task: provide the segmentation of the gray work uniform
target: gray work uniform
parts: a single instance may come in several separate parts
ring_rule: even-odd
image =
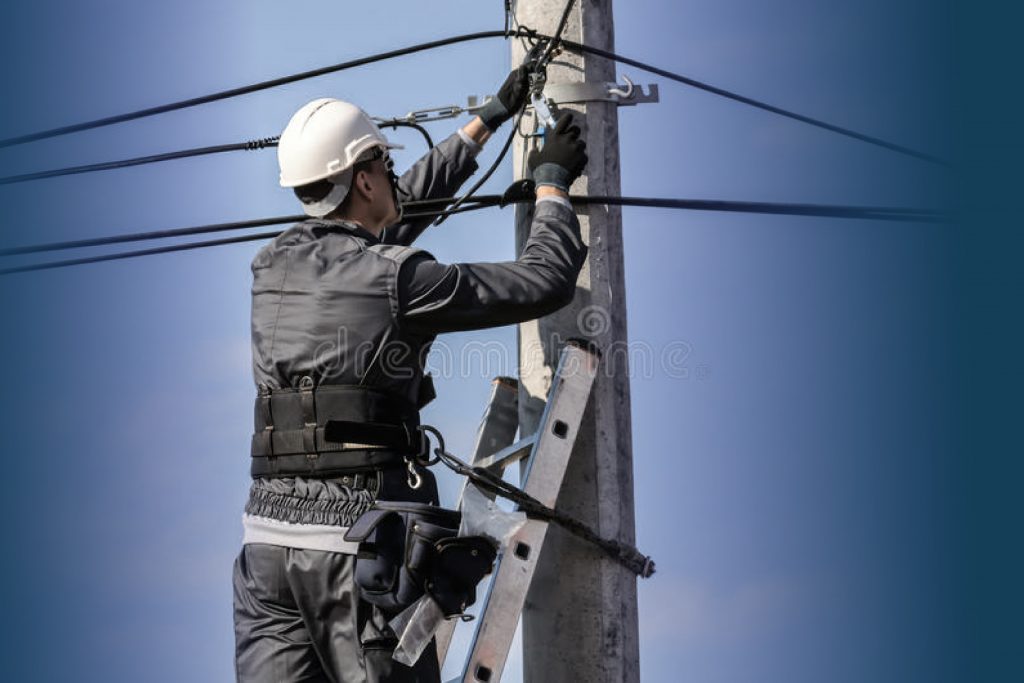
[[[433,397],[431,378],[424,376],[423,363],[433,339],[442,332],[485,328],[531,320],[570,303],[586,253],[576,216],[568,204],[544,200],[537,205],[529,239],[516,262],[440,264],[428,253],[409,246],[430,223],[429,217],[386,228],[380,240],[356,224],[312,218],[290,228],[261,250],[253,261],[252,338],[254,377],[261,392],[295,389],[305,383],[330,390],[333,385],[360,385],[383,389],[418,409]],[[234,605],[237,677],[246,682],[325,681],[351,683],[378,681],[438,681],[439,675],[434,649],[429,647],[413,670],[390,660],[396,640],[385,622],[392,616],[361,600],[353,581],[354,553],[340,541],[345,529],[377,499],[437,502],[436,486],[429,472],[421,472],[426,484],[415,491],[408,486],[405,465],[376,464],[374,452],[354,467],[345,467],[350,453],[318,453],[316,458],[280,454],[280,445],[272,458],[261,458],[246,510],[247,537],[234,569]],[[452,196],[477,167],[469,146],[455,134],[434,148],[398,180],[402,201]],[[290,542],[288,533],[301,528],[312,541]]]

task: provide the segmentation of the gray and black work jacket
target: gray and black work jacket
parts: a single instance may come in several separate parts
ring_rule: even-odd
[[[536,207],[530,235],[518,259],[510,262],[441,264],[428,252],[410,246],[431,222],[431,218],[415,219],[386,228],[380,239],[355,224],[338,220],[310,219],[291,227],[258,252],[252,264],[252,349],[254,378],[261,395],[313,386],[326,394],[333,388],[360,386],[379,389],[417,410],[433,397],[432,379],[424,374],[423,363],[431,344],[438,333],[494,327],[539,318],[571,302],[586,252],[575,213],[565,201],[540,201]],[[333,484],[351,481],[336,471],[316,469],[317,458],[306,458],[310,472],[258,473],[247,512],[294,523],[345,524],[347,515],[330,515]],[[459,135],[453,135],[431,150],[397,181],[402,201],[453,196],[477,167],[472,150]],[[296,497],[321,499],[317,504],[286,502]]]

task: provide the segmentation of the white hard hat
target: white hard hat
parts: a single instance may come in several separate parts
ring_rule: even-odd
[[[321,98],[306,104],[295,113],[281,135],[278,145],[278,156],[281,186],[293,188],[328,179],[336,186],[318,202],[303,204],[306,214],[322,217],[339,206],[347,194],[351,181],[351,169],[364,153],[376,147],[399,149],[403,146],[390,143],[369,116],[359,108],[349,103],[331,98]]]

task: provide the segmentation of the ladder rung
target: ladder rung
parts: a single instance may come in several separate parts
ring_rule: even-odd
[[[481,460],[475,463],[476,466],[486,469],[497,469],[502,471],[511,464],[527,457],[530,453],[536,440],[536,433],[516,442]]]

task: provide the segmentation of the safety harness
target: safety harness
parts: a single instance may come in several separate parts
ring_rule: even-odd
[[[631,545],[604,538],[584,524],[540,503],[521,490],[484,469],[468,465],[447,451],[442,435],[435,427],[420,425],[417,408],[392,392],[364,386],[340,385],[315,386],[311,377],[303,377],[298,389],[268,390],[262,386],[256,401],[256,431],[252,441],[253,476],[333,475],[348,474],[362,470],[405,464],[408,468],[410,488],[418,488],[420,483],[416,467],[428,467],[440,461],[459,475],[467,477],[485,491],[516,503],[527,516],[553,523],[602,550],[607,555],[641,577],[649,577],[654,571],[654,562]],[[429,434],[438,442],[430,458]]]
[[[255,431],[252,438],[252,476],[333,476],[386,467],[400,465],[422,449],[418,410],[416,406],[395,393],[366,386],[348,385],[315,385],[313,378],[304,376],[296,389],[271,389],[261,384],[255,403]]]

